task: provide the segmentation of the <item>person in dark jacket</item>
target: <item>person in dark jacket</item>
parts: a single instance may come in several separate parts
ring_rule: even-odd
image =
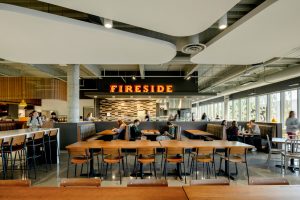
[[[232,123],[230,127],[226,130],[227,136],[227,140],[230,141],[238,141],[238,134],[239,130],[237,126],[237,122],[236,121],[232,121]]]
[[[130,128],[130,140],[133,141],[134,141],[141,138],[141,132],[139,128],[138,127],[140,123],[140,120],[136,119],[133,124]]]

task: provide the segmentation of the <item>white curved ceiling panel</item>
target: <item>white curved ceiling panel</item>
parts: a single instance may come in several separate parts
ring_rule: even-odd
[[[118,21],[136,26],[174,36],[187,36],[199,33],[207,29],[213,24],[235,5],[240,1],[238,0],[161,0],[62,0],[39,0],[41,1],[57,5],[75,10]]]
[[[160,64],[170,61],[176,54],[176,48],[173,44],[163,41],[126,32],[112,29],[107,29],[101,26],[50,14],[10,5],[4,4],[0,4],[0,57],[9,60],[19,62],[37,64],[55,64],[59,63],[66,64],[145,64]]]
[[[300,46],[300,13],[299,15],[300,4],[300,0],[279,0],[267,6],[268,1],[261,5],[261,7],[266,7],[243,23],[232,30],[229,28],[219,35],[215,41],[211,42],[206,49],[191,58],[191,62],[202,64],[236,64],[238,65],[258,63],[266,61],[274,57],[279,57],[284,56],[293,49]]]

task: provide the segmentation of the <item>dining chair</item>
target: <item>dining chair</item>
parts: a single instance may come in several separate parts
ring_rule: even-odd
[[[140,174],[142,179],[143,177],[143,169],[144,165],[149,164],[150,166],[150,170],[151,174],[152,172],[151,164],[153,167],[155,178],[157,178],[156,169],[156,159],[155,161],[156,153],[156,149],[152,147],[146,147],[142,148],[138,148],[137,151],[135,158],[135,162],[134,171],[136,175],[136,179],[138,174],[136,171],[139,163],[140,169]]]
[[[222,160],[229,161],[227,162],[228,176],[228,180],[230,180],[231,173],[230,172],[230,163],[234,163],[235,165],[236,173],[233,175],[238,175],[238,171],[237,164],[245,164],[248,182],[249,184],[249,173],[247,159],[247,152],[248,148],[236,146],[231,147],[227,148],[227,157],[226,155],[220,156],[220,163],[219,172],[221,169]]]
[[[77,174],[77,165],[81,165],[81,175],[82,173],[84,163],[87,167],[87,175],[89,178],[89,163],[91,159],[90,156],[90,154],[87,148],[81,148],[77,147],[75,148],[68,148],[68,152],[69,156],[68,155],[67,173],[67,179],[69,176],[69,171],[70,163],[74,165],[75,165],[75,178]]]
[[[272,148],[272,142],[268,134],[266,134],[267,137],[267,141],[269,149],[267,161],[268,167],[271,159],[271,155],[274,154],[281,154],[283,150],[281,149],[276,148]]]
[[[300,148],[298,148],[300,145],[300,139],[287,139],[285,142],[284,149],[281,154],[281,171],[283,171],[283,165],[284,167],[284,173],[286,173],[288,168],[288,161],[291,161],[296,159],[300,161]]]
[[[184,169],[185,181],[186,184],[186,173],[184,157],[185,157],[185,149],[181,147],[166,147],[165,150],[165,157],[163,174],[164,174],[166,180],[167,175],[168,165],[168,163],[175,164],[177,165],[177,169],[180,176],[181,176],[181,164],[183,164]]]
[[[192,158],[190,172],[191,170],[191,176],[193,176],[194,170],[194,166],[196,170],[196,181],[198,178],[198,163],[202,163],[203,165],[203,179],[205,175],[205,167],[206,169],[206,173],[208,178],[210,178],[210,174],[213,174],[216,178],[215,163],[215,151],[214,147],[198,147],[196,150],[196,154],[193,155]],[[211,170],[210,164],[212,165],[212,169]],[[213,173],[210,172],[214,171],[213,172]]]
[[[106,164],[105,175],[105,177],[107,177],[108,165],[111,165],[111,168],[113,164],[118,164],[119,168],[120,185],[121,183],[122,185],[122,179],[121,168],[121,164],[122,166],[124,175],[125,177],[124,160],[124,156],[121,155],[121,150],[118,148],[102,148],[102,163],[105,164]]]

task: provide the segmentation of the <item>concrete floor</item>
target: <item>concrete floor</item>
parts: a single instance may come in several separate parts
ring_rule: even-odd
[[[266,162],[267,158],[267,154],[259,152],[249,152],[248,157],[248,162],[250,177],[284,177],[288,179],[291,184],[300,184],[300,180],[299,171],[293,173],[289,171],[286,175],[282,175],[280,168],[275,167],[275,164],[280,164],[280,157],[277,155],[273,155],[270,164],[269,168]],[[33,186],[59,186],[60,178],[66,178],[67,170],[67,160],[68,156],[66,151],[62,151],[60,157],[60,161],[59,165],[52,165],[52,169],[47,172],[45,170],[45,165],[40,165],[37,170],[37,179],[31,178]],[[122,182],[121,186],[119,182],[118,169],[118,165],[114,165],[112,169],[112,174],[108,169],[108,176],[102,180],[102,186],[119,186],[123,187],[127,185],[127,181],[136,177],[131,177],[128,175],[122,178]],[[236,180],[230,182],[232,184],[242,185],[247,184],[246,172],[244,164],[238,165],[239,173]],[[180,186],[185,185],[184,180],[185,179],[181,180],[177,177],[169,175],[167,178],[169,186]],[[157,155],[157,162],[156,166],[158,178],[164,178],[160,169],[160,162],[161,158],[160,155]],[[129,155],[128,161],[129,167],[131,172],[133,169],[134,157]],[[198,170],[198,179],[202,179],[202,166],[200,163]],[[14,178],[22,178],[23,176],[19,170],[14,173]],[[74,166],[70,166],[70,172],[69,177],[74,177]],[[219,158],[220,157],[216,156],[216,166],[217,172],[219,167]],[[175,165],[168,165],[169,171],[175,170]],[[145,165],[145,172],[149,171],[149,167]],[[232,165],[231,169],[233,173],[235,171],[235,167]],[[190,176],[187,176],[187,185],[189,184]],[[77,171],[79,178],[80,167]],[[95,163],[95,169],[97,169],[97,163]],[[31,177],[33,177],[33,171],[31,171]],[[85,167],[83,172],[87,172]],[[153,177],[144,177],[147,178],[155,178]],[[195,172],[193,178],[195,180]],[[218,176],[219,179],[222,176]],[[210,178],[214,178],[213,176]]]

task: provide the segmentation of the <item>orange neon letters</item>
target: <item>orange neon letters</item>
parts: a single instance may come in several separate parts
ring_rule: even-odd
[[[172,93],[173,91],[173,85],[119,85],[113,84],[111,85],[110,86],[110,93]]]

